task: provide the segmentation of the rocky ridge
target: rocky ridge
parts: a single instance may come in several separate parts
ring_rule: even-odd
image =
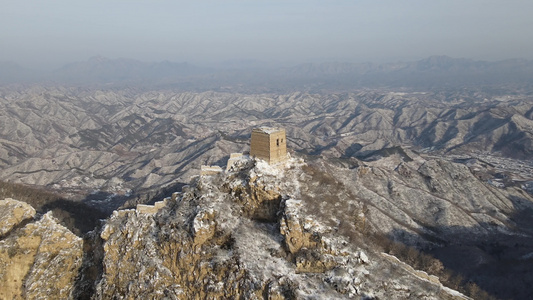
[[[506,298],[505,283],[490,270],[502,271],[500,265],[529,260],[531,231],[524,214],[533,211],[533,198],[517,186],[499,188],[481,180],[465,165],[443,160],[426,158],[406,149],[406,156],[394,155],[371,162],[353,160],[312,160],[305,162],[300,158],[293,158],[283,165],[273,166],[243,156],[226,173],[197,177],[179,193],[157,204],[156,209],[130,209],[114,211],[101,230],[86,236],[86,248],[82,250],[82,241],[56,222],[50,213],[40,217],[26,204],[10,199],[2,201],[2,230],[5,234],[0,242],[0,253],[6,265],[1,277],[7,296],[24,297],[49,293],[62,297],[121,298],[167,298],[172,299],[240,297],[270,299],[361,298],[442,299],[466,299],[465,295],[441,285],[441,278],[416,269],[395,257],[396,252],[382,253],[383,249],[376,245],[374,237],[384,235],[393,240],[401,241],[433,254],[444,263],[433,262],[432,269],[440,276],[442,267],[455,268],[448,256],[457,257],[477,253],[484,259],[469,264],[468,277],[485,289],[487,282],[503,292],[491,291]],[[507,257],[492,251],[497,247],[484,241],[490,241],[514,253]],[[38,278],[58,276],[65,274],[53,287]],[[529,280],[529,273],[519,273],[521,280]],[[515,295],[527,296],[527,291],[515,290]],[[489,282],[480,272],[491,273]],[[458,255],[457,247],[466,251]]]
[[[263,162],[257,162],[244,158],[228,174],[198,177],[196,184],[185,189],[156,213],[148,214],[135,210],[118,211],[112,215],[101,233],[104,244],[104,274],[97,287],[97,299],[105,299],[113,296],[121,298],[167,298],[172,299],[244,297],[250,299],[372,298],[377,297],[440,299],[466,298],[457,292],[447,292],[436,279],[429,280],[404,269],[396,269],[393,263],[361,242],[359,246],[346,236],[338,235],[339,226],[323,224],[305,209],[308,204],[302,200],[302,184],[309,184],[308,189],[319,182],[305,180],[304,162],[294,159],[283,166],[272,167]]]
[[[82,263],[83,251],[83,241],[57,222],[50,212],[37,218],[35,210],[28,204],[11,199],[0,200],[0,229],[2,233],[0,244],[0,299],[36,299],[53,298],[62,299],[73,298],[74,292],[74,285],[77,279],[79,269]]]
[[[509,85],[516,87],[530,86],[533,78],[533,62],[522,59],[511,59],[493,62],[441,56],[432,56],[421,60],[378,64],[374,63],[356,63],[338,62],[306,63],[292,66],[288,65],[276,66],[276,63],[255,61],[226,63],[211,67],[200,67],[185,63],[178,63],[166,61],[151,63],[122,58],[113,59],[97,56],[84,61],[70,63],[52,72],[48,72],[25,69],[13,63],[1,62],[0,84],[9,84],[25,82],[32,83],[42,83],[59,82],[63,84],[73,84],[79,86],[115,87],[134,86],[159,89],[170,87],[198,91],[213,90],[237,92],[247,92],[308,90],[351,91],[355,88],[381,88],[385,87],[406,88],[419,88],[426,89],[443,86],[457,88],[476,86],[484,86],[499,87]]]
[[[524,299],[531,296],[530,290],[521,288],[533,282],[533,275],[528,267],[532,244],[531,218],[533,210],[533,196],[519,184],[495,185],[483,179],[483,174],[476,172],[476,167],[440,159],[428,158],[408,150],[402,155],[397,154],[371,162],[357,162],[346,160],[319,160],[314,164],[315,168],[333,177],[339,183],[331,184],[324,190],[331,190],[340,185],[351,194],[351,198],[339,197],[333,200],[344,210],[349,209],[347,199],[355,199],[363,204],[364,228],[371,235],[383,235],[395,241],[399,241],[434,256],[442,262],[444,267],[459,273],[498,298]],[[324,203],[318,203],[318,220],[336,216],[340,223],[347,218]]]

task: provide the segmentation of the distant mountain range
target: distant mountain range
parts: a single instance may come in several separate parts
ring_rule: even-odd
[[[43,78],[41,75],[36,76],[35,72],[29,69],[24,68],[17,64],[13,62],[0,62],[0,84],[10,83],[25,82],[29,82],[36,81]]]
[[[234,67],[230,65],[214,68],[201,67],[186,63],[178,63],[167,61],[149,63],[125,58],[113,59],[97,56],[86,61],[70,63],[59,69],[49,72],[38,72],[23,68],[12,62],[0,62],[0,84],[19,83],[50,83],[72,85],[110,85],[115,86],[134,85],[142,87],[175,87],[193,90],[241,90],[245,89],[275,91],[284,90],[347,90],[364,87],[373,87],[437,88],[506,85],[533,85],[533,61],[521,59],[514,59],[492,62],[442,56],[433,56],[417,61],[379,64],[369,63],[345,63],[335,62],[302,64],[290,67],[262,68],[255,65],[248,68],[240,66]]]
[[[148,63],[130,59],[108,59],[100,56],[89,58],[89,61],[71,63],[53,72],[52,78],[61,82],[74,83],[82,83],[86,82],[93,83],[112,83],[145,81],[156,82],[161,82],[177,80],[210,72],[210,70],[205,69],[186,63],[177,63],[165,61],[154,63]]]

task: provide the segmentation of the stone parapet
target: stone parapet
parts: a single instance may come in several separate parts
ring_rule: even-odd
[[[223,171],[221,167],[217,166],[211,166],[203,165],[201,166],[200,175],[204,176],[215,175],[220,173]]]
[[[148,214],[153,214],[157,213],[158,209],[155,206],[142,204],[137,204],[136,209],[138,212]]]
[[[242,158],[243,154],[244,153],[231,153],[230,156],[229,160],[228,160],[226,168],[226,172],[230,170],[233,165],[239,160]]]

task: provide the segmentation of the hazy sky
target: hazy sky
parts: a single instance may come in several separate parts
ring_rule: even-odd
[[[376,62],[419,59],[432,55],[444,55],[489,60],[512,58],[533,58],[533,0],[411,0],[289,1],[266,1],[258,0],[236,1],[175,1],[93,0],[89,1],[55,0],[1,0],[0,5],[0,61],[13,61],[25,66],[58,66],[66,62],[86,60],[91,56],[100,55],[111,58],[125,57],[147,61],[169,60],[179,62],[186,61],[194,63],[233,60],[249,60],[300,62],[313,61],[372,61]]]

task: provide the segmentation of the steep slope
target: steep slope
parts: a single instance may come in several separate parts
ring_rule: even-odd
[[[72,298],[75,284],[82,261],[82,240],[64,227],[58,224],[50,212],[35,221],[35,209],[25,203],[10,199],[0,200],[0,229],[2,233],[0,241],[0,299],[37,299],[52,298],[63,299]]]
[[[97,299],[106,299],[111,297],[140,298],[163,297],[178,299],[200,298],[221,299],[229,298],[266,299],[362,298],[387,297],[407,299],[460,299],[465,297],[442,287],[436,278],[408,268],[398,267],[396,262],[370,248],[363,242],[357,243],[348,236],[339,233],[339,223],[333,222],[322,223],[307,211],[310,204],[303,200],[304,191],[309,195],[321,182],[308,179],[302,161],[292,160],[284,166],[272,167],[263,162],[257,162],[244,158],[228,174],[198,178],[195,185],[165,202],[165,206],[152,214],[142,209],[117,211],[108,221],[100,236],[105,240],[104,274],[97,287]],[[354,210],[359,205],[353,202]]]
[[[229,298],[234,297],[284,299],[338,298],[465,299],[464,295],[443,286],[441,281],[481,299],[487,297],[479,287],[498,297],[520,299],[529,296],[529,291],[505,279],[529,283],[532,271],[526,267],[530,260],[531,238],[530,213],[533,209],[533,197],[517,186],[497,187],[478,178],[480,173],[462,164],[417,155],[405,149],[402,156],[397,154],[370,162],[353,159],[313,160],[292,159],[283,165],[272,166],[243,156],[230,171],[219,175],[196,177],[190,186],[152,207],[139,205],[136,209],[114,211],[101,230],[86,237],[84,255],[81,240],[56,223],[49,213],[34,222],[35,210],[25,204],[11,200],[3,201],[1,253],[6,267],[1,277],[8,297],[20,295],[38,295],[46,290],[64,297],[79,296],[107,299],[113,297],[136,298]],[[60,288],[43,286],[46,282],[34,279],[64,273]],[[415,249],[437,256],[440,261],[422,256]],[[403,248],[390,241],[400,241],[416,248]],[[422,268],[439,277],[421,271],[416,268]]]
[[[525,299],[531,297],[531,291],[527,287],[533,283],[533,272],[531,266],[532,229],[533,195],[527,192],[518,183],[498,184],[486,180],[478,165],[469,166],[442,159],[426,158],[406,150],[409,161],[397,154],[371,162],[358,162],[356,167],[347,168],[348,161],[319,161],[314,164],[316,168],[330,174],[342,183],[355,199],[363,203],[365,219],[365,228],[371,236],[383,236],[412,246],[439,259],[445,267],[458,273],[498,298],[509,299]],[[319,209],[324,218],[338,214],[324,206]],[[340,207],[348,208],[346,201],[337,201]]]

